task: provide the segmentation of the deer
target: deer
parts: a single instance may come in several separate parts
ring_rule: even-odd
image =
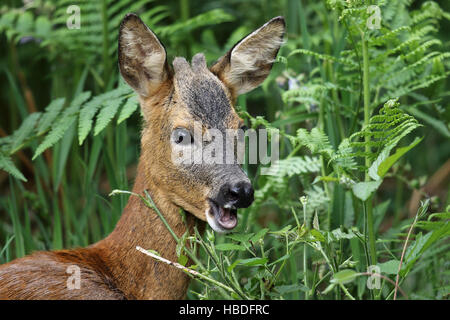
[[[203,53],[194,54],[190,64],[185,58],[176,57],[169,66],[165,47],[149,27],[136,14],[128,13],[119,26],[118,49],[118,68],[123,79],[137,94],[143,118],[140,155],[132,192],[141,195],[147,190],[153,201],[175,233],[180,237],[187,231],[191,233],[197,222],[204,230],[208,224],[217,233],[229,232],[236,227],[238,219],[237,210],[249,207],[254,199],[254,192],[251,182],[239,163],[226,164],[179,163],[173,160],[172,151],[176,147],[195,148],[205,142],[197,139],[193,132],[192,123],[199,123],[203,132],[213,127],[222,132],[227,129],[238,130],[245,125],[235,109],[237,97],[258,87],[268,76],[284,38],[285,22],[283,17],[275,17],[239,41],[224,55],[208,67]],[[52,251],[38,251],[0,266],[0,299],[73,299],[77,300],[180,299],[186,298],[190,277],[183,271],[148,257],[136,250],[136,246],[157,251],[170,261],[176,261],[176,242],[154,210],[144,205],[138,197],[131,196],[128,201],[113,231],[105,238],[87,247]],[[80,285],[76,288],[68,288],[69,268],[75,266],[79,269]],[[186,221],[182,220],[179,209],[186,211]]]

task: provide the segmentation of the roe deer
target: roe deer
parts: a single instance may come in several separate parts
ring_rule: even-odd
[[[246,208],[253,202],[253,187],[239,164],[180,164],[173,161],[170,151],[178,145],[188,148],[197,148],[200,143],[193,133],[192,122],[200,123],[203,131],[214,128],[223,132],[227,129],[238,129],[244,124],[235,111],[234,106],[237,96],[253,89],[262,83],[269,73],[283,40],[285,25],[283,16],[274,18],[240,41],[212,66],[208,68],[203,54],[195,54],[190,65],[184,58],[174,58],[173,69],[168,64],[165,48],[153,32],[134,14],[128,14],[122,21],[119,32],[118,55],[120,73],[125,80],[138,94],[145,124],[142,132],[140,157],[133,192],[140,194],[147,190],[157,206],[178,236],[182,236],[188,227],[191,232],[196,221],[207,222],[215,231],[224,232],[233,229],[237,223],[237,208]],[[156,250],[169,260],[176,261],[176,242],[155,212],[145,206],[138,197],[131,196],[113,232],[106,238],[86,248],[35,253],[0,266],[0,298],[5,299],[181,299],[185,297],[190,279],[183,271],[149,258],[136,250],[136,246]],[[79,271],[80,281],[77,288],[68,288],[69,270],[75,267]],[[180,207],[187,212],[187,227],[183,222],[179,213]]]

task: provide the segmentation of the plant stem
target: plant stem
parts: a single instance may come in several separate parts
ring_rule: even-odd
[[[362,40],[363,68],[363,85],[364,107],[364,127],[367,127],[369,125],[370,117],[370,98],[369,75],[369,65],[368,42],[365,38],[363,33]],[[372,196],[370,196],[365,202],[365,207],[367,215],[367,226],[369,246],[370,264],[375,266],[377,263],[377,257],[375,241],[375,236],[373,215]],[[366,154],[365,163],[366,167],[369,168],[371,164],[368,154],[370,154],[371,150],[369,143],[370,143],[370,138],[367,134],[365,137],[365,150]],[[370,179],[367,169],[365,173],[365,181],[369,181]]]
[[[309,290],[308,284],[307,271],[307,245],[305,242],[304,246],[303,255],[303,268],[304,284],[307,289],[308,289],[305,293],[305,300],[309,300],[309,294],[308,290]],[[305,228],[307,228],[306,209],[307,200],[305,199],[306,200],[302,201],[303,207],[303,223]]]
[[[204,275],[196,271],[181,265],[175,262],[173,262],[162,257],[156,255],[138,246],[135,249],[157,260],[165,263],[169,265],[173,266],[186,272],[190,274],[195,277],[208,281],[219,287],[224,289],[232,293],[236,292],[231,288],[223,284],[222,283]]]

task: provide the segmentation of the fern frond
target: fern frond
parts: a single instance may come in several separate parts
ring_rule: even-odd
[[[78,134],[79,144],[81,145],[84,141],[91,130],[94,116],[104,103],[110,101],[123,100],[123,96],[128,95],[132,92],[130,88],[124,85],[118,87],[118,88],[100,95],[96,96],[91,100],[84,105],[80,112],[78,128]]]
[[[355,151],[354,156],[361,157],[359,156],[368,157],[372,160],[378,157],[383,150],[388,155],[389,153],[400,141],[404,137],[414,130],[421,126],[415,118],[407,114],[399,108],[398,100],[395,99],[387,101],[384,106],[380,109],[379,114],[371,117],[368,125],[358,132],[349,137],[349,147],[352,147]],[[363,151],[368,144],[371,148],[370,152]],[[368,143],[365,139],[369,136],[370,142]]]
[[[45,108],[45,112],[42,116],[39,122],[37,129],[37,135],[41,135],[47,131],[51,126],[54,121],[59,114],[63,107],[64,106],[65,98],[59,98],[54,100]]]
[[[115,99],[117,100],[108,101],[104,103],[102,108],[97,116],[96,123],[94,130],[94,136],[98,135],[109,123],[116,114],[123,101],[123,100],[119,99]]]
[[[330,200],[326,193],[322,188],[317,185],[313,185],[311,189],[304,190],[308,200],[307,207],[307,214],[308,212],[311,217],[313,212],[323,212],[327,210]]]
[[[350,59],[342,58],[338,58],[330,55],[318,53],[310,50],[302,49],[296,49],[289,53],[290,54],[286,57],[288,58],[292,56],[300,53],[306,55],[312,56],[319,59],[323,60],[328,61],[355,66],[356,64]]]
[[[13,162],[9,156],[5,154],[0,150],[0,169],[5,171],[17,178],[23,181],[27,181],[27,180],[21,172],[15,167]]]
[[[60,118],[52,125],[51,130],[42,143],[38,147],[33,156],[33,160],[43,152],[47,149],[51,147],[59,141],[70,127],[76,120],[77,115],[82,104],[91,96],[91,92],[83,92],[76,96],[70,105],[62,114]]]
[[[296,175],[307,173],[312,173],[319,172],[321,167],[320,159],[313,157],[304,156],[302,157],[292,157],[276,161],[270,168],[267,173],[270,177],[271,180],[288,177],[289,178]]]
[[[302,128],[297,131],[297,135],[298,143],[305,146],[310,150],[312,154],[321,154],[326,156],[330,159],[334,154],[334,150],[326,134],[322,131],[316,127],[309,132],[305,129]]]
[[[184,34],[198,28],[225,22],[233,21],[235,18],[221,9],[213,9],[213,10],[200,14],[185,21],[178,22],[168,26],[163,26],[154,29],[161,37],[164,37],[178,33],[180,34]]]
[[[39,112],[35,112],[28,115],[28,116],[22,123],[20,127],[13,134],[13,143],[11,147],[10,154],[14,153],[21,148],[22,143],[28,138],[35,128],[35,126],[42,114]]]
[[[129,117],[135,112],[139,105],[137,96],[133,96],[129,98],[128,98],[126,102],[123,106],[118,117],[117,124],[119,124]]]

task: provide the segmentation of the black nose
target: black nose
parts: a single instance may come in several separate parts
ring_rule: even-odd
[[[254,199],[254,190],[251,184],[248,182],[241,181],[236,183],[230,184],[225,184],[221,189],[221,195],[224,201],[224,204],[228,204],[232,205],[237,208],[246,208],[251,205]]]

